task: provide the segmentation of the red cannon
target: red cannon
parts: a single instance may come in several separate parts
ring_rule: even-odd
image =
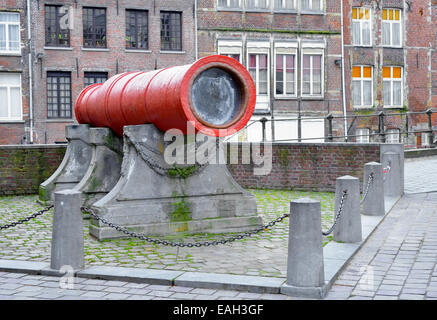
[[[108,127],[121,136],[125,125],[135,125],[152,123],[162,131],[174,128],[178,129],[187,135],[187,121],[193,122],[196,130],[212,136],[227,136],[243,128],[251,117],[254,110],[256,99],[255,85],[249,73],[238,61],[225,56],[216,55],[203,58],[190,65],[178,66],[147,72],[131,72],[115,75],[102,84],[94,84],[84,89],[80,94],[75,105],[75,114],[79,123],[99,127]]]

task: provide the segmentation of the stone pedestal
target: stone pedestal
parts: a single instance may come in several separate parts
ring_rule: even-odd
[[[239,186],[228,171],[226,164],[218,164],[168,165],[164,158],[165,147],[170,143],[164,141],[164,135],[152,125],[124,126],[124,153],[120,179],[111,191],[92,206],[100,215],[109,221],[124,226],[133,231],[150,235],[160,235],[180,233],[213,232],[238,232],[252,229],[262,225],[262,220],[257,214],[256,198]],[[100,239],[116,238],[125,236],[123,234],[92,218],[90,226],[90,234]]]
[[[68,146],[63,160],[57,170],[45,181],[39,186],[39,200],[44,203],[54,201],[54,192],[62,190],[74,188],[81,180],[85,174],[90,164],[92,152],[90,143],[89,142],[89,126],[81,124],[82,125],[70,125],[66,126],[66,137],[68,141]]]
[[[360,210],[360,182],[358,178],[346,175],[336,179],[335,209],[334,214],[336,215],[339,209],[344,189],[347,190],[347,198],[344,200],[342,212],[334,229],[333,234],[333,240],[337,242],[349,243],[353,243],[362,241],[362,228]]]
[[[369,162],[364,165],[363,188],[363,195],[366,191],[370,174],[373,174],[373,179],[369,187],[367,195],[363,202],[363,214],[371,216],[381,216],[385,215],[384,188],[382,165],[376,162]]]
[[[120,174],[122,159],[122,142],[121,138],[114,134],[112,130],[108,128],[89,128],[89,139],[92,149],[92,155],[88,169],[82,179],[72,190],[82,192],[82,205],[89,206],[100,199],[112,189],[120,178]]]

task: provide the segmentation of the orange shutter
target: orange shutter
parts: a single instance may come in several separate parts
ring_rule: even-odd
[[[367,67],[363,67],[363,78],[371,78],[371,67],[369,66],[365,66]]]
[[[401,67],[393,67],[393,78],[401,78],[402,71],[401,73]]]
[[[355,78],[360,78],[361,76],[361,67],[357,66],[354,66],[352,69],[352,77]]]
[[[383,78],[391,78],[391,72],[390,67],[383,67]]]

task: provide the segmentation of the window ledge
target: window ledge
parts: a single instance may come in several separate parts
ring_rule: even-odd
[[[242,8],[231,8],[223,7],[219,7],[218,6],[217,11],[230,11],[239,12],[243,11]]]
[[[384,104],[383,108],[386,109],[401,109],[404,107],[402,106],[385,106]]]
[[[13,124],[14,123],[20,124],[25,123],[25,120],[14,120],[0,119],[0,124],[3,123]]]
[[[72,123],[76,121],[74,119],[62,118],[49,118],[51,119],[46,119],[45,122],[48,123],[56,123],[63,122]]]
[[[185,51],[174,51],[164,50],[160,50],[160,52],[158,53],[165,54],[184,54],[187,52]]]
[[[297,10],[295,9],[274,9],[273,13],[288,14],[297,14]]]
[[[13,56],[20,57],[23,55],[19,52],[0,52],[0,56]]]
[[[370,44],[368,45],[356,44],[352,44],[353,47],[367,48],[371,48],[374,46]]]
[[[151,50],[135,49],[125,49],[125,52],[128,53],[149,53],[153,52]]]
[[[253,8],[249,9],[246,9],[245,12],[250,13],[261,13],[259,12],[265,13],[269,13],[272,11],[268,8]]]
[[[325,13],[324,11],[316,10],[301,10],[301,15],[324,15]]]
[[[367,110],[373,110],[376,108],[373,106],[353,106],[353,109],[356,110],[362,111]]]
[[[324,100],[324,96],[303,96],[302,94],[302,100]]]
[[[398,49],[402,49],[405,47],[401,46],[386,45],[382,45],[382,48],[391,48]]]
[[[108,48],[95,48],[81,47],[81,50],[84,51],[89,51],[104,52],[108,52],[111,50]]]
[[[72,51],[73,49],[74,48],[68,47],[60,47],[48,46],[44,46],[43,49],[46,50],[57,50]]]
[[[291,95],[289,96],[275,96],[273,97],[277,100],[292,100],[297,99],[297,95]]]

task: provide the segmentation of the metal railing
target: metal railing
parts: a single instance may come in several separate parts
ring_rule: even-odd
[[[324,120],[325,124],[324,126],[326,134],[324,136],[303,138],[298,134],[298,138],[276,139],[273,132],[271,142],[300,142],[323,139],[326,142],[337,142],[341,141],[350,142],[351,138],[364,137],[375,137],[375,142],[386,142],[388,135],[393,134],[399,135],[399,143],[404,140],[408,143],[408,138],[412,135],[426,133],[428,141],[427,145],[431,147],[435,147],[435,140],[436,135],[432,125],[433,121],[432,117],[437,111],[437,110],[427,109],[429,110],[418,112],[410,112],[388,113],[382,111],[375,114],[361,114],[341,116],[336,116],[330,113],[326,116],[320,116],[280,118],[281,119],[263,117],[260,119],[249,122],[243,130],[247,129],[257,123],[261,123],[261,141],[267,141],[267,131],[266,127],[268,122],[277,123],[287,121],[297,121],[297,133],[302,132],[302,121],[313,120]],[[369,118],[375,118],[370,120],[377,129],[367,134],[348,134],[354,129],[354,125],[361,119],[366,119],[367,123]],[[346,134],[335,135],[333,123],[336,119],[344,120],[345,118],[351,122]],[[426,116],[427,128],[419,130],[411,130],[411,117],[415,116]],[[395,125],[391,125],[391,121],[387,121],[387,117],[399,117]],[[398,129],[399,133],[388,133],[387,129]],[[235,133],[224,140],[229,141],[240,132]],[[344,129],[342,125],[340,129]]]

